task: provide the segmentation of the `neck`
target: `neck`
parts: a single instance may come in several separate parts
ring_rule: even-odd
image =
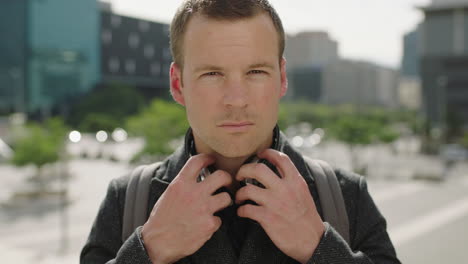
[[[213,157],[214,155],[216,159],[214,166],[217,170],[221,170],[225,171],[230,174],[233,179],[233,181],[231,185],[226,187],[233,193],[236,193],[237,191],[240,187],[240,183],[235,180],[235,178],[239,170],[244,163],[250,156],[249,156],[230,158],[225,157],[217,153],[212,153]]]
[[[213,165],[215,169],[225,171],[230,174],[233,179],[235,178],[239,170],[246,160],[257,153],[268,148],[272,145],[273,137],[273,132],[272,135],[252,153],[243,156],[235,157],[226,157],[215,151],[205,144],[194,133],[195,148],[196,146],[197,153],[204,153],[209,154],[215,157],[215,162]],[[228,187],[234,194],[240,186],[238,182],[234,180],[231,186]]]

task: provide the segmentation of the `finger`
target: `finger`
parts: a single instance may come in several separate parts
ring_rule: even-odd
[[[239,170],[236,176],[236,180],[241,181],[249,178],[254,179],[258,181],[264,185],[268,189],[273,189],[277,185],[281,184],[281,180],[269,167],[262,163],[256,163],[254,164],[247,164],[242,166]]]
[[[233,180],[232,176],[228,173],[225,171],[217,170],[203,181],[203,182],[199,183],[203,186],[204,190],[202,190],[210,195],[211,195],[217,191],[218,189],[222,187],[222,186],[227,187],[232,184]]]
[[[257,154],[258,158],[265,159],[272,163],[278,170],[283,178],[287,178],[292,175],[294,174],[298,174],[297,168],[295,166],[289,157],[285,154],[281,152],[271,149],[267,149]]]
[[[210,211],[214,213],[223,209],[233,204],[233,202],[230,196],[227,192],[222,192],[218,194],[211,197],[209,201],[210,205]]]
[[[240,204],[244,202],[245,201],[250,200],[256,202],[257,204],[266,206],[268,203],[268,191],[262,188],[258,187],[254,185],[248,185],[246,186],[241,188],[237,191],[235,199],[236,204]]]
[[[207,236],[206,240],[209,240],[214,232],[215,232],[219,229],[222,224],[222,221],[220,217],[214,216],[207,221],[207,230],[208,238]]]
[[[237,213],[239,217],[248,218],[253,220],[261,224],[265,222],[267,218],[267,214],[268,214],[265,208],[261,206],[249,204],[245,204],[247,205],[240,206],[237,211]]]
[[[177,178],[179,178],[183,180],[187,180],[196,181],[202,169],[213,163],[214,163],[215,159],[213,156],[206,154],[199,154],[189,158],[189,159],[181,170]]]

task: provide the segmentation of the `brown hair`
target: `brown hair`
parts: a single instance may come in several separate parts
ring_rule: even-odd
[[[220,20],[235,20],[254,17],[261,12],[266,12],[271,18],[279,37],[279,59],[282,58],[285,46],[285,35],[282,23],[277,13],[267,0],[185,0],[176,13],[172,21],[170,28],[170,42],[171,52],[175,63],[182,67],[183,67],[183,42],[184,34],[190,18],[197,14],[200,14],[209,18]]]

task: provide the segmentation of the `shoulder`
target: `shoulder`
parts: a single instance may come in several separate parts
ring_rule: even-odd
[[[108,193],[111,192],[117,193],[120,194],[124,194],[127,187],[130,181],[131,176],[133,169],[128,172],[122,175],[111,180],[108,186]]]
[[[130,179],[131,171],[121,176],[114,178],[109,182],[107,187],[107,191],[101,205],[101,211],[105,212],[117,210],[122,212],[125,201],[126,190]]]
[[[380,215],[367,188],[367,183],[365,177],[355,173],[341,169],[335,169],[335,173],[340,184],[350,225],[350,230],[351,240],[355,237],[357,230],[363,223],[368,223],[373,216],[378,215],[380,218]],[[375,213],[372,217],[369,213]],[[357,223],[360,218],[361,224]]]
[[[340,185],[347,208],[352,208],[356,206],[355,203],[359,202],[363,195],[368,195],[367,190],[367,185],[365,177],[356,173],[338,168],[334,168],[335,173],[338,181]]]
[[[361,185],[365,184],[365,179],[363,176],[350,171],[344,170],[340,168],[334,168],[334,171],[342,189],[348,189],[359,188],[357,189],[364,187]]]
[[[152,178],[156,176],[156,170],[163,166],[163,162],[154,162],[156,163],[140,165],[133,168],[128,171],[122,175],[118,177],[111,180],[109,184],[109,190],[117,191],[118,192],[125,191],[130,183],[132,178],[136,177],[138,175],[142,174],[144,169],[150,169],[152,174],[151,177]]]

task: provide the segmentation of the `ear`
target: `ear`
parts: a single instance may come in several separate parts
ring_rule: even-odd
[[[286,70],[286,59],[283,57],[281,60],[280,66],[281,82],[281,87],[280,96],[283,97],[286,93],[288,89],[288,82]]]
[[[174,62],[172,62],[170,68],[170,91],[173,98],[176,102],[184,106],[185,106],[185,102],[183,93],[182,92],[182,72],[179,66]]]

